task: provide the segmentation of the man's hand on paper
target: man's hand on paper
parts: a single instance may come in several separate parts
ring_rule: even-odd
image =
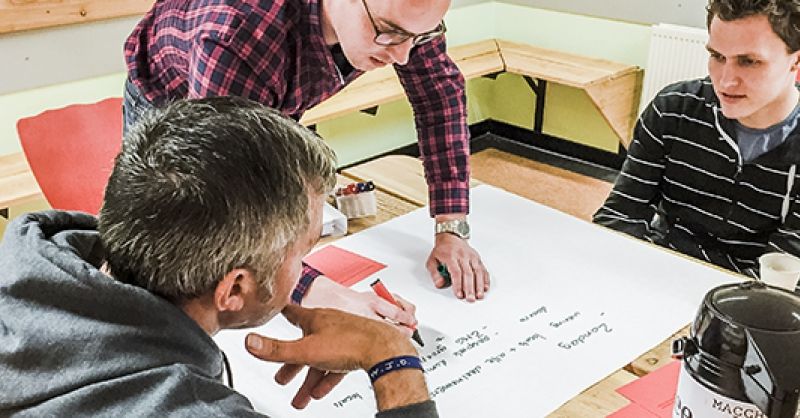
[[[385,320],[395,325],[398,330],[410,338],[412,331],[411,327],[417,326],[417,320],[414,315],[416,309],[413,304],[394,294],[397,301],[402,305],[402,309],[384,300],[371,291],[357,292],[334,281],[324,276],[318,276],[304,297],[302,305],[308,308],[316,308],[320,307],[337,309],[372,319]]]
[[[246,348],[254,356],[263,360],[284,363],[275,376],[275,381],[284,386],[295,377],[305,365],[309,367],[305,380],[292,401],[292,407],[303,409],[312,399],[320,399],[329,393],[341,380],[346,372],[359,369],[366,370],[384,360],[401,355],[417,355],[408,338],[383,321],[375,321],[359,316],[333,309],[309,309],[287,304],[282,313],[291,323],[303,330],[303,337],[295,341],[281,341],[250,333],[246,340]],[[423,379],[413,379],[410,383],[422,398],[416,402],[428,399]],[[392,397],[391,393],[376,393],[376,397]]]
[[[485,293],[489,290],[490,282],[489,274],[478,253],[470,246],[466,240],[449,233],[440,233],[435,236],[434,247],[426,263],[427,268],[436,287],[441,288],[446,285],[445,278],[439,273],[438,268],[440,264],[444,265],[449,273],[451,280],[453,292],[457,298],[472,302],[483,298]]]

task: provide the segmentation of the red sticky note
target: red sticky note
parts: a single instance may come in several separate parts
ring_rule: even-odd
[[[678,377],[681,365],[681,361],[674,361],[628,384],[617,389],[617,392],[659,417],[668,418],[672,416],[672,410],[677,387]]]
[[[658,416],[648,411],[636,403],[632,403],[605,417],[610,418],[658,418]]]
[[[386,265],[354,253],[332,245],[330,245],[305,257],[304,261],[309,265],[322,273],[327,277],[341,284],[349,287],[369,276],[386,267]]]

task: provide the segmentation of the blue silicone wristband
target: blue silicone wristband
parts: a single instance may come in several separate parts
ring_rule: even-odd
[[[368,374],[371,381],[373,383],[379,378],[388,373],[394,371],[409,368],[413,368],[423,370],[421,360],[415,356],[399,356],[382,361],[372,367],[368,370]]]

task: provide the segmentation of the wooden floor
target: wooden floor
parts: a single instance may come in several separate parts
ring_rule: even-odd
[[[611,183],[531,160],[495,149],[491,148],[473,154],[471,158],[472,178],[501,188],[585,220],[591,220],[591,216],[604,202],[612,187]]]

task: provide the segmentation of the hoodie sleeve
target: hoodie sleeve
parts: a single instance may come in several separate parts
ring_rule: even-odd
[[[267,416],[257,412],[247,398],[219,380],[195,373],[192,368],[183,365],[169,368],[172,372],[163,377],[162,382],[141,393],[137,403],[149,406],[149,415],[176,417],[220,417],[253,418],[258,417],[263,418]],[[179,372],[175,373],[176,368]]]
[[[611,191],[605,203],[593,216],[593,222],[633,236],[641,239],[648,238],[650,231],[650,223],[654,216],[657,205],[661,197],[661,187],[665,165],[664,140],[662,136],[662,122],[661,112],[658,107],[658,98],[655,99],[643,113],[637,123],[627,157]]]
[[[383,411],[376,414],[376,418],[438,418],[438,411],[437,413],[435,402],[430,400],[424,402],[413,404],[398,408]]]
[[[195,375],[191,375],[193,400],[190,404],[190,411],[185,410],[180,406],[180,402],[170,404],[175,405],[178,409],[170,411],[166,411],[168,416],[178,415],[195,416],[219,416],[248,418],[265,416],[255,411],[249,401],[243,396],[216,380],[202,377]],[[436,406],[432,400],[383,411],[376,414],[376,418],[438,418]]]

